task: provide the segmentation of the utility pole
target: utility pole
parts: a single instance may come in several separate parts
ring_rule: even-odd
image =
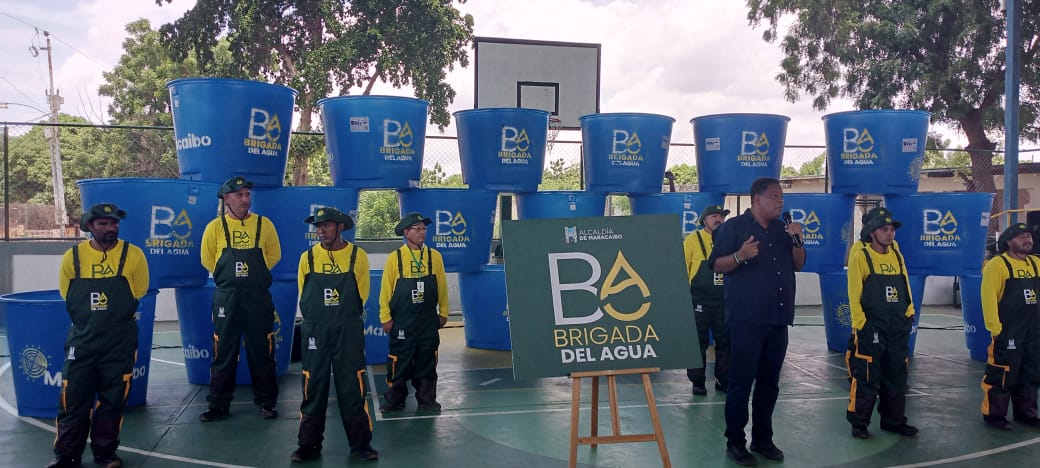
[[[44,132],[49,142],[52,178],[53,193],[55,204],[55,220],[62,232],[64,238],[64,230],[68,223],[68,219],[65,201],[64,181],[62,167],[60,145],[60,128],[56,126],[44,127]],[[46,94],[50,109],[50,123],[56,125],[59,121],[60,106],[63,102],[60,92],[56,92],[54,88],[52,57],[52,49],[48,31],[44,31],[47,46],[43,49],[47,51],[49,76],[49,89]]]

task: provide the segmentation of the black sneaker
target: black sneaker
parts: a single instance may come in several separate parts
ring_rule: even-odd
[[[904,423],[897,425],[888,425],[882,424],[881,429],[885,431],[892,432],[899,434],[903,436],[913,436],[917,434],[919,430],[915,427]]]
[[[118,456],[114,454],[96,455],[94,457],[94,463],[98,465],[104,466],[106,468],[122,468],[122,460]]]
[[[430,402],[422,402],[418,404],[418,409],[428,411],[440,411],[442,407],[440,403],[436,401]]]
[[[1018,418],[1014,418],[1014,421],[1021,424],[1037,428],[1040,428],[1040,418],[1033,416],[1035,417]]]
[[[715,390],[720,393],[726,393],[727,389],[727,385],[722,384],[718,381],[716,381],[714,385]]]
[[[47,468],[72,468],[81,467],[81,459],[77,457],[59,456],[56,458],[45,467]]]
[[[866,427],[853,427],[851,433],[852,437],[862,439],[867,439],[871,438],[871,435]]]
[[[321,454],[321,446],[301,446],[291,454],[291,462],[304,462],[320,458]]]
[[[775,445],[772,441],[763,443],[754,443],[750,444],[750,450],[758,453],[770,460],[777,461],[784,461],[784,453],[778,448]]]
[[[266,420],[275,419],[278,417],[278,413],[276,409],[272,406],[260,406],[259,412],[263,419],[268,419]]]
[[[1002,417],[984,417],[985,424],[990,427],[996,429],[1004,431],[1011,431],[1011,425],[1006,418]]]
[[[405,406],[404,402],[394,403],[389,402],[384,400],[380,406],[380,413],[388,413],[397,412],[403,410]]]
[[[199,415],[199,420],[202,422],[209,422],[218,421],[227,418],[230,414],[229,409],[213,408],[209,408],[207,411]]]
[[[744,446],[731,443],[727,443],[726,454],[727,457],[733,460],[738,464],[744,466],[757,466],[757,460]]]
[[[378,459],[378,452],[369,445],[359,449],[352,449],[351,452],[352,455],[364,461],[372,461]]]
[[[692,383],[692,394],[702,396],[707,394],[706,386],[702,383]]]

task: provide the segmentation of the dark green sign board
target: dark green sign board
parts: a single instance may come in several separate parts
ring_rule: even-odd
[[[698,343],[683,252],[679,218],[675,215],[653,215],[508,221],[503,224],[503,241],[514,374],[516,378],[566,376],[573,372],[655,367],[666,369],[700,367]]]

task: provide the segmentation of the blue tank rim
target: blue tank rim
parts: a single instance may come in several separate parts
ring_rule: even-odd
[[[779,114],[757,113],[721,113],[717,114],[710,114],[691,118],[689,122],[694,125],[698,120],[707,119],[734,118],[762,118],[781,119],[785,122],[788,122],[792,119],[788,116]]]
[[[708,195],[720,195],[725,196],[725,193],[721,192],[705,192],[697,191],[695,192],[671,192],[649,193],[625,193],[630,197],[638,197],[661,198],[667,198],[690,195],[697,195],[701,194]]]
[[[987,192],[916,192],[918,193],[898,194],[890,194],[886,195],[886,200],[890,198],[896,199],[897,198],[916,198],[942,196],[947,197],[951,196],[961,198],[970,197],[974,198],[990,196],[994,198],[995,194]]]
[[[453,187],[433,187],[429,188],[415,187],[417,188],[395,189],[396,192],[401,193],[428,192],[427,193],[436,191],[438,193],[459,193],[490,194],[497,194],[500,192],[493,190],[486,190],[465,188]]]
[[[61,298],[59,290],[54,289],[42,290],[26,291],[11,293],[0,295],[0,302],[13,303],[38,306],[54,304],[55,303],[64,303],[64,299]],[[159,289],[148,289],[145,297],[152,296],[157,296],[159,293]]]
[[[837,117],[854,115],[861,116],[893,116],[893,114],[902,115],[921,115],[930,119],[932,113],[928,111],[912,109],[867,109],[863,110],[855,110],[832,113],[821,116],[821,120],[826,121],[832,118]]]
[[[552,114],[548,111],[537,109],[517,107],[513,108],[509,107],[495,107],[493,108],[488,108],[466,109],[453,112],[452,115],[457,118],[461,115],[470,115],[484,113],[491,113],[496,114],[500,113],[507,114],[544,114],[547,118]]]
[[[296,89],[287,86],[259,81],[231,78],[201,77],[191,77],[189,78],[181,78],[168,81],[166,85],[168,89],[178,85],[194,83],[203,84],[203,83],[214,84],[242,85],[256,87],[264,87],[271,89],[287,90],[291,92],[294,98],[300,94]]]
[[[129,177],[127,178],[96,178],[78,179],[76,182],[77,185],[90,184],[128,183],[136,183],[140,182],[149,183],[163,183],[196,184],[211,185],[218,188],[221,184],[213,182],[207,182],[195,180],[175,178],[158,178],[136,177]]]
[[[294,191],[307,192],[312,191],[327,190],[331,189],[335,191],[354,192],[358,193],[362,190],[368,190],[351,187],[321,186],[257,186],[253,188],[253,192],[270,190],[291,189]]]
[[[484,269],[479,271],[458,272],[459,277],[469,276],[480,275],[487,272],[491,272],[496,273],[505,271],[505,264],[497,263],[489,263],[484,265]]]
[[[594,120],[602,118],[651,118],[666,119],[673,123],[677,120],[673,117],[661,114],[649,113],[620,112],[622,113],[602,113],[588,114],[580,117],[578,121],[583,123],[588,120]]]
[[[606,192],[575,190],[542,190],[544,191],[528,192],[523,192],[515,193],[515,195],[525,196],[542,194],[551,195],[606,195]]]
[[[321,106],[327,103],[335,101],[365,100],[366,101],[391,101],[413,103],[420,103],[428,107],[429,105],[429,101],[412,97],[382,95],[349,95],[345,96],[336,96],[323,98],[317,101],[316,105]]]

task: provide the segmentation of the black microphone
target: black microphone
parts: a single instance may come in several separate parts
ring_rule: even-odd
[[[803,240],[799,234],[790,234],[795,247],[800,247],[804,244]],[[786,211],[782,213],[782,219],[786,227],[792,223],[792,218],[790,212]]]

